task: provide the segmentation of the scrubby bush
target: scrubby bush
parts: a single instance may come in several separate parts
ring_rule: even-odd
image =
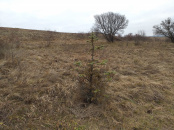
[[[145,31],[141,30],[139,30],[138,33],[137,33],[134,35],[131,33],[128,34],[123,37],[124,40],[129,41],[134,41],[134,43],[136,46],[141,44],[139,43],[142,42],[150,41],[150,38],[146,36]]]

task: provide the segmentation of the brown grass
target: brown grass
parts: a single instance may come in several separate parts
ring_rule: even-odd
[[[136,47],[134,42],[116,42],[112,44],[108,44],[103,40],[99,40],[96,44],[105,46],[103,50],[99,50],[96,54],[97,59],[108,60],[107,64],[102,67],[108,70],[115,71],[116,73],[112,80],[106,87],[106,91],[107,95],[105,103],[98,105],[91,104],[86,106],[75,98],[79,96],[78,89],[78,73],[79,67],[82,69],[90,58],[89,52],[90,46],[86,41],[86,39],[81,39],[75,38],[75,34],[57,34],[57,38],[53,41],[49,47],[44,47],[47,43],[41,38],[35,39],[35,40],[28,36],[30,31],[24,30],[26,31],[19,30],[20,34],[22,35],[20,47],[13,49],[14,54],[14,61],[9,58],[0,60],[0,129],[64,129],[81,130],[88,129],[92,130],[119,129],[133,130],[146,129],[165,129],[172,130],[174,127],[174,76],[174,45],[171,43],[165,43],[164,41],[152,42],[144,42],[137,46]],[[0,30],[3,38],[7,37],[8,32]],[[38,35],[42,37],[42,31],[35,31],[35,35]],[[82,65],[77,67],[74,63],[81,60]]]

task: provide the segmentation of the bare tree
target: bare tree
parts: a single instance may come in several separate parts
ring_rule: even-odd
[[[138,35],[142,36],[143,37],[147,36],[146,35],[145,31],[143,30],[139,30],[137,34]]]
[[[160,25],[157,25],[153,26],[154,30],[154,34],[158,35],[162,35],[170,39],[172,43],[173,42],[174,44],[174,21],[170,18],[165,19],[167,20],[162,21]]]
[[[96,15],[94,16],[95,20],[94,28],[103,34],[105,38],[108,42],[114,42],[114,38],[117,33],[119,32],[123,32],[123,28],[124,29],[127,27],[128,23],[128,21],[124,15],[121,15],[117,13],[109,12],[108,13],[104,13],[100,15]]]

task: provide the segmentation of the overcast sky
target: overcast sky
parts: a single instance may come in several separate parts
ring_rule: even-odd
[[[94,15],[99,14],[105,13],[110,11],[115,13],[119,13],[126,16],[129,21],[128,27],[125,30],[123,35],[126,34],[131,33],[135,34],[139,30],[144,30],[148,36],[153,35],[152,27],[155,25],[160,24],[161,21],[166,19],[166,18],[170,17],[174,19],[174,0],[0,0],[0,26],[5,27],[10,27],[31,29],[48,30],[55,30],[59,32],[88,32],[94,23]]]

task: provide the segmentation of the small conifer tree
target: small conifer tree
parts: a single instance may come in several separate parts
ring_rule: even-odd
[[[105,74],[104,70],[99,66],[104,65],[105,65],[106,60],[99,62],[99,61],[95,59],[95,50],[103,48],[103,46],[95,46],[94,43],[98,40],[93,31],[89,37],[89,41],[87,42],[91,44],[91,58],[89,62],[88,63],[87,67],[85,67],[84,71],[83,69],[79,76],[80,91],[81,95],[82,98],[85,103],[92,103],[97,104],[102,102],[105,96],[105,89],[107,85],[106,77],[110,77],[110,73],[109,75],[105,75]]]

